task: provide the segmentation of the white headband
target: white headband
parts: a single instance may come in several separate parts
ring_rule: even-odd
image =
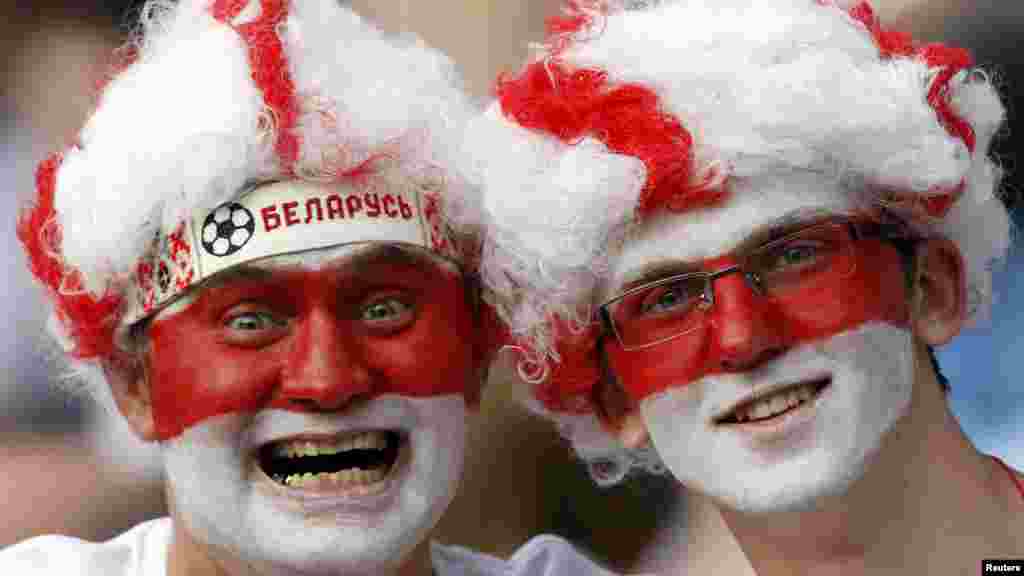
[[[457,260],[455,248],[440,215],[439,199],[435,194],[418,189],[375,185],[357,187],[343,183],[327,184],[290,180],[258,185],[248,189],[236,198],[209,210],[198,210],[169,234],[160,234],[138,266],[132,280],[124,321],[131,325],[154,313],[193,286],[226,269],[263,258],[361,242],[385,242],[415,245]]]

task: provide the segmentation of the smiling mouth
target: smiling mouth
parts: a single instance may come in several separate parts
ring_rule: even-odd
[[[787,386],[744,402],[723,415],[716,417],[713,423],[720,425],[756,423],[769,421],[799,408],[804,405],[814,401],[831,383],[831,376],[819,379]]]
[[[401,446],[407,440],[396,431],[363,431],[333,437],[295,438],[267,444],[259,450],[259,464],[265,474],[276,483],[294,489],[343,489],[372,486],[384,483],[395,469]]]

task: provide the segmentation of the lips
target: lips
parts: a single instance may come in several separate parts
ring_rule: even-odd
[[[740,425],[767,421],[789,412],[815,399],[831,382],[831,377],[825,377],[774,388],[743,400],[727,411],[717,416],[713,420],[716,425]]]
[[[259,450],[259,464],[264,473],[276,483],[294,489],[339,489],[367,487],[383,482],[395,468],[401,446],[406,442],[404,438],[398,431],[384,430],[368,430],[327,437],[294,437],[266,444]]]

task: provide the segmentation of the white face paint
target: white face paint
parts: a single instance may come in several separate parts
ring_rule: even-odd
[[[245,559],[254,574],[379,574],[393,569],[427,536],[455,495],[462,470],[465,444],[466,406],[462,395],[426,398],[382,396],[343,413],[319,414],[267,410],[252,414],[231,414],[207,419],[162,446],[173,505],[193,536],[213,547],[215,553]],[[386,488],[371,495],[319,497],[290,490],[265,477],[258,464],[257,448],[267,443],[303,435],[333,435],[356,430],[399,430],[406,440]]]
[[[912,336],[905,329],[870,322],[823,341],[802,345],[748,372],[712,375],[645,398],[639,406],[653,443],[663,461],[681,483],[740,511],[759,512],[808,509],[821,496],[842,493],[859,477],[891,427],[908,410],[913,382]],[[620,286],[644,267],[660,261],[692,262],[728,254],[757,227],[789,214],[807,212],[847,213],[854,207],[835,182],[809,173],[764,176],[738,183],[727,203],[695,213],[666,216],[651,223],[627,244],[615,270],[613,287]],[[775,387],[816,379],[830,375],[832,384],[781,426],[767,432],[717,424],[715,418],[749,397]]]
[[[755,512],[809,510],[820,497],[844,493],[864,472],[872,456],[876,454],[885,435],[909,408],[913,383],[912,339],[908,331],[883,324],[867,324],[817,344],[803,346],[749,373],[716,375],[648,397],[640,405],[655,448],[675,477],[686,486],[707,495],[738,511]],[[826,374],[832,377],[831,385],[808,407],[803,407],[800,419],[787,424],[785,434],[766,438],[715,424],[714,417],[749,395],[773,386],[803,381]]]

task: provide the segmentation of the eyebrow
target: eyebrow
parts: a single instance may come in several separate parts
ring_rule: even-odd
[[[749,251],[763,244],[783,237],[799,229],[837,215],[837,213],[818,208],[800,208],[759,224],[733,249],[728,253],[741,253]],[[614,297],[642,285],[676,275],[699,271],[700,267],[697,263],[668,259],[661,259],[646,264],[631,272],[613,293]]]
[[[614,293],[618,295],[637,287],[668,277],[699,271],[700,267],[693,263],[671,260],[658,260],[644,265],[636,271],[628,275],[626,279]]]
[[[324,268],[329,270],[350,269],[357,275],[374,266],[385,264],[407,265],[440,267],[458,272],[462,268],[456,263],[446,258],[438,256],[417,246],[398,244],[370,244],[366,249],[347,257],[342,258],[335,262],[328,262]]]

